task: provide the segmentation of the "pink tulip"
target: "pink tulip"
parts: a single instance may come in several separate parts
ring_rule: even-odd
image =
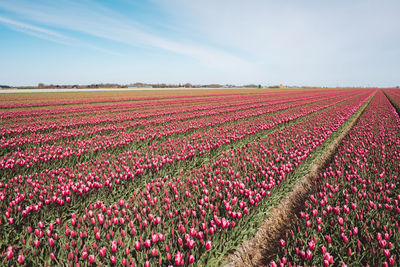
[[[312,257],[312,251],[308,250],[306,252],[306,257],[309,261]]]
[[[101,247],[103,248],[100,248],[99,252],[100,256],[104,258],[106,254],[107,250],[107,248],[105,247]]]
[[[18,255],[17,261],[19,264],[23,264],[25,259],[24,255],[20,254],[21,255]]]
[[[111,252],[113,252],[113,253],[117,251],[117,242],[116,241],[112,241],[111,244]]]
[[[151,252],[152,252],[152,256],[155,257],[157,256],[157,249],[155,248],[153,248]]]
[[[207,241],[205,244],[205,246],[206,250],[210,250],[211,248],[211,241]]]
[[[135,244],[135,248],[136,250],[140,250],[141,246],[139,241],[136,241]]]
[[[7,259],[11,259],[13,256],[14,255],[12,250],[7,250],[6,255]]]
[[[183,264],[183,260],[182,253],[179,252],[175,253],[175,255],[174,262],[176,266],[184,265]]]
[[[89,261],[90,263],[94,263],[95,261],[95,256],[91,254],[90,256],[89,254]]]

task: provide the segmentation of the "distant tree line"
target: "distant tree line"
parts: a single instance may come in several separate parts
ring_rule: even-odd
[[[1,89],[13,88],[28,89],[48,89],[53,88],[72,89],[101,88],[272,88],[316,88],[318,87],[305,86],[301,86],[291,85],[289,86],[281,84],[279,85],[274,85],[248,84],[244,85],[224,84],[225,85],[215,83],[209,84],[202,84],[180,83],[176,84],[158,83],[151,83],[138,82],[134,83],[127,84],[107,83],[103,83],[83,85],[75,84],[70,85],[48,84],[40,83],[36,86],[16,86],[0,85]],[[326,87],[319,87],[322,88],[328,88]],[[399,89],[399,86],[395,87]],[[345,86],[340,88],[346,88]]]
[[[135,82],[137,83],[125,84],[124,85],[113,83],[104,83],[85,85],[68,85],[48,84],[40,83],[35,87],[29,86],[31,87],[18,87],[20,88],[37,88],[41,89],[58,88],[70,88],[72,89],[77,88],[81,89],[86,88],[266,88],[266,86],[257,85],[255,84],[251,84],[243,85],[239,86],[231,84],[225,84],[225,85],[213,83],[211,84],[202,84],[180,83],[176,84],[158,83],[151,83]]]

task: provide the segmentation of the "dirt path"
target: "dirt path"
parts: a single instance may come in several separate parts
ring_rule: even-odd
[[[278,205],[271,209],[270,215],[260,226],[255,236],[243,243],[239,249],[233,254],[229,256],[229,263],[224,267],[243,266],[260,266],[264,264],[268,264],[269,261],[275,254],[279,245],[279,241],[285,234],[293,222],[297,213],[302,207],[305,199],[312,185],[312,183],[318,176],[318,174],[330,160],[335,153],[339,145],[342,140],[356,123],[363,112],[375,95],[374,94],[361,109],[357,116],[353,118],[351,122],[344,128],[342,132],[325,151],[317,161],[311,166],[310,171],[306,176],[295,185],[291,193],[284,197]]]

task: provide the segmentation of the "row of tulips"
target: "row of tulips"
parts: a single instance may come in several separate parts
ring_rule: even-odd
[[[0,108],[4,109],[8,109],[26,107],[33,107],[52,106],[75,105],[83,105],[99,103],[108,103],[117,102],[117,103],[129,101],[143,101],[158,100],[169,99],[173,98],[178,99],[192,98],[193,99],[198,97],[202,98],[206,95],[202,94],[197,95],[184,95],[178,96],[174,95],[173,97],[169,96],[153,96],[122,98],[109,98],[109,94],[107,97],[98,97],[101,99],[94,99],[62,101],[52,101],[53,99],[52,97],[50,101],[44,101],[41,98],[40,102],[29,102],[29,98],[19,99],[19,101],[24,103],[15,103],[4,104],[0,105]],[[220,97],[222,94],[208,94],[207,97]]]
[[[30,131],[41,131],[55,128],[59,129],[63,127],[72,127],[78,125],[85,125],[104,122],[101,119],[105,122],[111,122],[118,121],[119,113],[123,113],[126,117],[130,112],[136,115],[148,116],[154,113],[154,116],[163,114],[163,112],[170,113],[180,112],[180,107],[192,108],[194,110],[205,110],[210,106],[218,104],[222,102],[225,105],[234,104],[239,100],[250,102],[256,98],[265,99],[269,95],[257,95],[253,96],[240,97],[236,96],[214,97],[210,98],[208,97],[189,99],[169,99],[157,101],[145,102],[135,102],[108,104],[94,106],[92,105],[63,108],[35,109],[27,110],[11,111],[0,113],[2,118],[7,126],[8,131],[1,130],[3,134],[22,133],[27,132],[22,130],[17,126],[28,126]],[[269,96],[269,98],[277,98],[280,96]],[[55,123],[59,124],[56,126],[52,125]],[[163,109],[158,108],[162,105]]]
[[[44,110],[46,106],[49,106],[48,111],[52,112],[52,109],[57,108],[63,108],[67,105],[73,107],[79,106],[82,107],[89,105],[116,103],[119,104],[123,102],[145,102],[160,101],[174,99],[179,99],[185,101],[189,99],[221,98],[221,100],[228,99],[232,97],[240,97],[244,98],[249,97],[254,97],[265,95],[286,97],[298,93],[291,91],[280,91],[276,92],[276,90],[270,91],[238,91],[230,91],[214,93],[207,93],[203,91],[202,94],[186,94],[180,95],[172,94],[161,96],[154,96],[159,93],[156,93],[151,96],[135,97],[118,97],[118,94],[113,93],[99,94],[90,94],[90,96],[76,95],[67,94],[62,96],[58,94],[58,97],[75,98],[71,100],[54,101],[54,95],[42,95],[39,99],[35,99],[31,94],[21,95],[17,98],[9,97],[12,99],[2,98],[3,102],[0,106],[0,114],[7,110],[11,111],[24,108],[26,110],[38,108]],[[305,90],[305,89],[300,92],[306,94],[315,93],[315,90]],[[327,89],[322,92],[344,91],[342,89]],[[128,91],[127,94],[131,94]]]
[[[259,94],[237,95],[207,96],[192,98],[177,98],[173,97],[160,100],[123,102],[109,104],[95,105],[82,105],[65,107],[61,106],[54,106],[49,108],[16,110],[0,112],[0,118],[5,120],[4,122],[11,125],[13,124],[34,122],[35,123],[44,123],[40,119],[44,118],[48,121],[52,121],[63,118],[65,123],[70,122],[78,117],[89,119],[94,116],[107,115],[107,113],[120,113],[121,111],[138,110],[142,111],[149,109],[159,108],[161,106],[165,109],[193,106],[202,109],[207,109],[209,105],[214,105],[220,103],[228,104],[243,101],[248,101],[248,103],[261,100],[282,99],[288,99],[294,96],[311,96],[315,94],[310,92],[296,93],[290,95],[279,93],[273,93],[268,93]],[[344,94],[343,90],[330,90],[317,93],[319,94]]]
[[[229,99],[225,98],[201,99],[198,101],[191,101],[187,103],[176,100],[165,101],[156,105],[153,104],[148,106],[142,103],[124,104],[114,105],[110,111],[107,105],[98,108],[90,107],[84,109],[88,111],[75,111],[72,116],[65,111],[61,111],[55,116],[46,115],[50,112],[41,115],[36,118],[31,116],[25,116],[16,120],[6,119],[0,129],[5,137],[40,132],[52,132],[56,130],[63,130],[68,131],[69,128],[76,128],[83,127],[87,128],[91,126],[111,124],[119,123],[124,121],[145,119],[153,117],[168,116],[179,113],[187,113],[199,111],[214,110],[221,108],[225,108],[250,104],[262,103],[267,104],[272,101],[281,100],[288,102],[293,101],[292,99],[301,98],[305,99],[309,98],[326,96],[327,98],[347,94],[351,94],[351,92],[338,92],[326,94],[328,93],[314,95],[294,95],[290,97],[273,96],[254,96],[245,98],[231,97]],[[203,101],[208,101],[206,105]]]
[[[98,151],[105,151],[126,149],[127,146],[132,145],[134,150],[138,143],[148,143],[155,139],[172,135],[177,133],[182,134],[188,131],[197,130],[194,132],[186,135],[182,138],[177,137],[173,139],[165,141],[167,145],[166,149],[170,148],[179,152],[183,148],[187,150],[205,143],[217,142],[226,140],[231,141],[241,134],[246,134],[250,128],[254,128],[261,123],[271,122],[268,113],[312,103],[314,100],[302,100],[304,101],[289,102],[278,105],[269,105],[260,108],[240,110],[236,112],[226,113],[218,115],[195,118],[191,120],[175,121],[162,124],[163,118],[151,120],[160,123],[152,123],[131,131],[119,132],[113,134],[100,136],[96,135],[89,139],[63,139],[61,143],[47,144],[37,147],[29,147],[24,150],[19,150],[4,154],[0,159],[0,170],[5,169],[12,169],[17,166],[25,168],[34,168],[36,164],[57,160],[65,160],[70,157],[77,158],[85,154],[92,153]],[[350,97],[346,96],[340,98],[336,98],[316,103],[318,108],[325,107],[349,98]],[[207,135],[212,136],[212,141],[208,138],[204,141],[200,138],[203,134],[202,128],[213,127],[211,131],[207,132]],[[182,145],[170,144],[171,143],[183,143]],[[236,125],[240,125],[240,129],[236,129]],[[313,109],[305,107],[308,111]],[[235,122],[230,124],[227,125],[228,122]],[[244,119],[248,119],[247,121],[243,122]]]
[[[400,110],[400,89],[386,89],[385,92],[389,98],[398,110]]]
[[[214,97],[205,97],[182,99],[172,99],[156,100],[147,102],[139,101],[97,105],[71,106],[67,108],[59,107],[54,107],[46,109],[34,109],[28,110],[8,111],[0,113],[1,117],[5,119],[5,124],[10,125],[22,123],[35,123],[39,125],[43,125],[43,131],[47,128],[42,124],[48,124],[52,122],[67,123],[80,122],[84,119],[89,120],[95,117],[101,117],[110,120],[109,116],[118,115],[114,113],[123,113],[128,114],[127,111],[144,113],[161,111],[179,112],[180,107],[193,108],[196,110],[204,110],[219,104],[226,105],[232,105],[243,101],[249,103],[260,100],[268,100],[282,98],[290,98],[287,96],[285,97],[278,94],[259,94],[253,95],[238,96],[234,95]],[[158,108],[162,105],[163,109]]]
[[[185,166],[185,161],[205,153],[209,150],[245,137],[258,131],[265,130],[288,121],[296,119],[331,105],[336,102],[327,101],[287,110],[281,113],[272,114],[266,118],[260,118],[256,121],[249,121],[240,124],[240,128],[233,126],[227,129],[223,127],[219,132],[215,128],[206,133],[196,133],[196,136],[190,136],[184,140],[201,143],[195,146],[185,143],[183,139],[174,142],[170,139],[163,144],[156,144],[150,147],[144,147],[135,151],[127,151],[119,153],[103,153],[100,158],[78,163],[74,168],[47,169],[41,172],[13,177],[6,182],[0,183],[0,189],[4,189],[0,196],[0,201],[6,201],[10,216],[25,217],[30,213],[36,212],[44,206],[54,203],[61,205],[71,202],[72,193],[80,195],[106,187],[111,188],[117,185],[122,181],[129,181],[140,175],[146,170],[157,172],[163,167],[182,161]],[[321,114],[326,114],[333,111],[352,110],[362,104],[370,95],[365,94],[341,103],[337,106],[329,109]]]
[[[276,92],[276,90],[267,91],[259,90],[248,90],[244,91],[238,90],[228,90],[225,92],[220,91],[218,92],[204,91],[200,94],[193,94],[183,92],[183,94],[167,93],[153,92],[141,92],[145,94],[141,96],[129,97],[127,95],[137,94],[133,92],[120,92],[122,91],[99,93],[73,94],[58,95],[56,99],[63,99],[59,101],[54,101],[54,94],[45,94],[38,97],[32,94],[19,95],[18,98],[12,97],[4,97],[0,109],[7,109],[12,110],[24,108],[25,109],[39,108],[48,106],[55,107],[62,107],[66,105],[73,106],[80,106],[107,103],[116,103],[137,101],[148,102],[156,100],[181,99],[181,100],[201,98],[226,97],[239,96],[246,97],[252,95],[258,95],[265,94],[285,96],[292,95],[293,91],[280,91]],[[315,92],[315,90],[308,90],[304,89],[301,93],[306,93]],[[339,89],[326,89],[325,92],[337,90]]]
[[[304,210],[300,212],[294,222],[292,227],[280,241],[280,247],[275,260],[270,263],[271,266],[295,266],[299,265],[330,266],[397,266],[400,261],[399,247],[400,243],[400,189],[399,185],[400,155],[400,117],[380,90],[376,95],[357,123],[343,141],[328,167],[321,172],[304,204]]]
[[[195,119],[207,116],[217,116],[226,113],[235,113],[241,110],[262,108],[268,106],[303,100],[307,97],[292,97],[289,99],[272,99],[267,101],[263,99],[255,101],[243,101],[232,104],[221,104],[209,105],[205,107],[189,107],[179,108],[172,106],[170,111],[163,110],[162,113],[158,110],[153,109],[149,110],[149,113],[141,111],[140,115],[136,114],[118,114],[119,121],[115,120],[110,121],[110,117],[105,124],[103,119],[100,123],[94,124],[89,127],[86,125],[74,125],[72,127],[63,127],[59,120],[53,123],[59,123],[60,128],[50,132],[43,132],[35,130],[29,134],[7,137],[0,140],[0,151],[5,151],[5,149],[15,149],[25,144],[35,145],[40,144],[53,142],[67,138],[73,138],[86,139],[96,134],[101,134],[105,132],[124,132],[131,128],[141,126],[151,126],[157,124],[163,124],[175,121]],[[325,98],[321,97],[313,97],[312,100],[317,101]],[[90,120],[86,123],[92,124]]]
[[[230,229],[240,226],[241,218],[256,208],[260,201],[269,197],[273,189],[306,158],[347,120],[372,94],[367,94],[349,100],[309,117],[282,130],[274,132],[266,137],[225,153],[210,162],[190,171],[183,171],[176,177],[153,178],[143,186],[135,190],[128,199],[122,198],[115,203],[105,200],[99,200],[87,206],[84,210],[57,218],[50,216],[39,221],[25,220],[12,207],[25,204],[30,198],[24,198],[17,203],[6,205],[2,204],[2,208],[7,210],[7,221],[3,223],[2,229],[11,229],[15,225],[24,225],[18,242],[10,244],[6,249],[5,263],[39,264],[46,261],[50,264],[80,264],[87,265],[100,263],[121,265],[136,264],[148,266],[153,265],[188,265],[197,262],[201,256],[212,253],[214,243],[223,243],[229,236]],[[120,178],[124,178],[123,173],[127,169],[113,166],[121,171],[107,184],[112,184]],[[16,188],[20,179],[15,179],[4,188]],[[99,174],[107,170],[98,165],[97,170]],[[40,189],[42,184],[44,180],[38,180]],[[101,178],[108,179],[107,174]],[[14,191],[22,192],[23,188]],[[113,163],[119,164],[119,159]]]

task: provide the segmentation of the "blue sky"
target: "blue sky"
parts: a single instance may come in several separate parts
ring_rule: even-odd
[[[83,0],[79,1],[59,0],[0,0],[0,84],[17,85],[35,85],[40,82],[57,84],[124,83],[139,82],[196,83],[246,84],[250,83],[271,85],[276,84],[330,86],[400,86],[400,15],[400,0],[328,0],[324,1],[310,0],[305,1],[295,0],[278,1],[260,0],[214,0],[192,1],[185,0],[103,1]]]

